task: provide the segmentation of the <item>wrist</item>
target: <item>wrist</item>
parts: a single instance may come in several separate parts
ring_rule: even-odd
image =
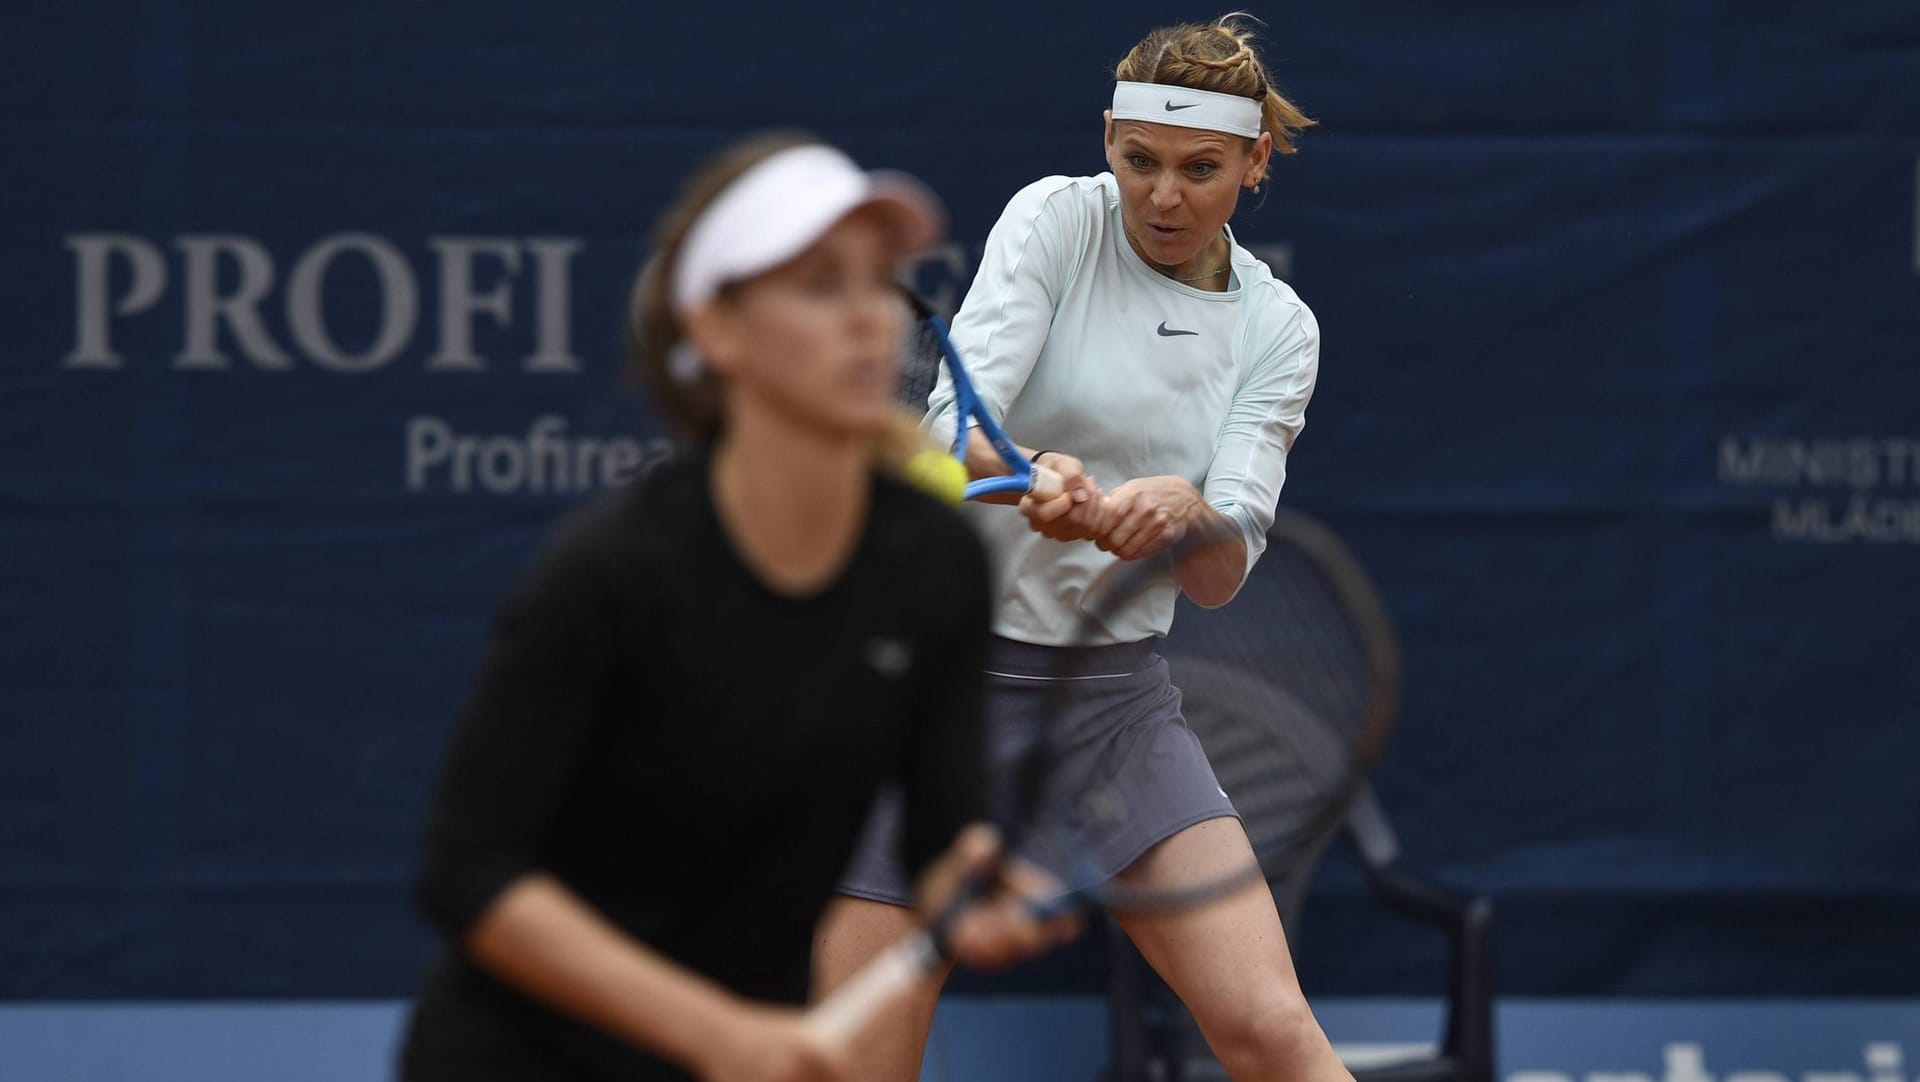
[[[1050,448],[1033,451],[1029,458],[1030,464],[1038,466],[1042,457],[1049,454],[1058,453]]]

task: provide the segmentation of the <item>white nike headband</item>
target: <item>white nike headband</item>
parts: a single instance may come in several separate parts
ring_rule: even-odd
[[[902,255],[918,254],[937,241],[945,224],[938,202],[923,186],[902,174],[864,172],[841,151],[824,145],[809,144],[774,153],[739,176],[703,210],[689,230],[673,269],[672,298],[676,312],[684,316],[713,299],[724,286],[767,272],[800,255],[851,212],[870,205],[885,209],[898,229]]]
[[[1210,130],[1252,138],[1261,133],[1262,102],[1249,98],[1173,85],[1122,81],[1116,83],[1112,103],[1112,118]]]

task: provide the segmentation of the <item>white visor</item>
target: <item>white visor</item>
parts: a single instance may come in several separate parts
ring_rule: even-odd
[[[863,172],[847,155],[826,145],[810,144],[774,153],[739,176],[702,212],[689,230],[673,272],[672,295],[675,311],[684,316],[712,300],[723,287],[773,269],[800,255],[843,218],[859,208],[874,206],[886,211],[896,227],[902,255],[918,254],[935,244],[944,229],[944,218],[937,200],[925,187],[903,174]]]
[[[1129,120],[1216,131],[1251,138],[1261,133],[1262,103],[1255,99],[1173,85],[1121,81],[1116,84],[1112,104],[1112,119]]]

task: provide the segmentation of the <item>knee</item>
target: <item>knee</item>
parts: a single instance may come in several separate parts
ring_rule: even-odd
[[[1235,1078],[1258,1079],[1302,1076],[1295,1068],[1311,1058],[1319,1036],[1318,1027],[1305,1000],[1295,988],[1273,988],[1238,999],[1232,1007],[1206,1027],[1214,1053]]]

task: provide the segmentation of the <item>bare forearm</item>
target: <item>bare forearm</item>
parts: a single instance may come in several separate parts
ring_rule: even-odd
[[[511,885],[470,930],[463,945],[471,957],[492,973],[547,1004],[606,1029],[632,1043],[691,1068],[698,1053],[719,1043],[737,1002],[722,988],[666,959],[608,923],[562,884],[547,876],[533,874]]]
[[[1201,501],[1194,509],[1195,520],[1174,552],[1173,567],[1175,577],[1183,592],[1197,604],[1210,608],[1226,604],[1236,593],[1245,576],[1247,551],[1238,521]]]

